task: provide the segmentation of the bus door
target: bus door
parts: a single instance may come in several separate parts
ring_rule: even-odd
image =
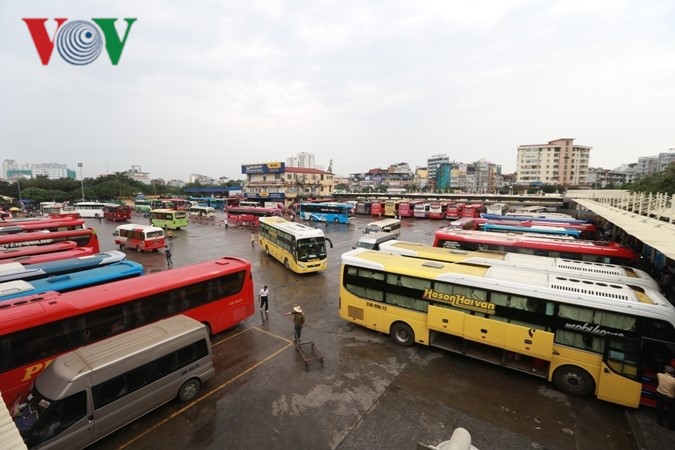
[[[597,397],[602,400],[636,408],[640,403],[642,385],[639,381],[641,353],[639,341],[619,336],[608,336],[605,340],[605,346],[601,368],[601,372],[598,377]]]

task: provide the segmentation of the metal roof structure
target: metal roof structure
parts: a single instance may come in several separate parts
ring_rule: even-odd
[[[646,244],[662,253],[671,260],[675,260],[675,223],[661,220],[635,212],[601,203],[594,200],[573,198],[573,201],[579,205],[600,216]]]

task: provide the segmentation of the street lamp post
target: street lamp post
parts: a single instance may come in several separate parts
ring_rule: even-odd
[[[82,201],[85,201],[84,190],[83,181],[82,170],[83,164],[80,162],[78,162],[77,166],[78,166],[80,171],[81,185]]]

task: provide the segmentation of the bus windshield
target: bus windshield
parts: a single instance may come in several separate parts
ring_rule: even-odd
[[[325,242],[325,238],[321,237],[316,238],[311,238],[299,240],[297,243],[298,249],[298,260],[301,261],[306,262],[313,259],[324,259],[327,255]]]

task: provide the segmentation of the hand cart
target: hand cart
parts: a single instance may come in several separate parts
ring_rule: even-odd
[[[324,357],[317,349],[313,341],[300,341],[296,339],[295,344],[296,349],[304,361],[306,370],[309,371],[309,366],[310,362],[315,361],[319,361],[323,366],[324,362]]]

